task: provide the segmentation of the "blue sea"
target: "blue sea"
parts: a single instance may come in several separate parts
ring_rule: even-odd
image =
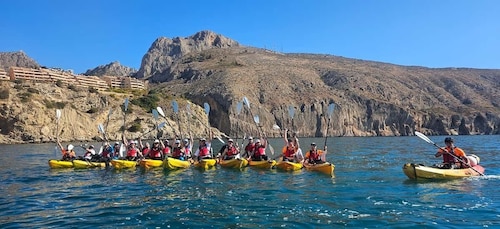
[[[412,162],[430,165],[441,161],[434,157],[435,147],[416,137],[350,137],[328,138],[329,152],[326,159],[336,165],[334,178],[310,171],[286,172],[248,168],[241,170],[221,168],[205,171],[192,168],[174,172],[167,172],[160,169],[144,170],[140,168],[131,170],[97,169],[76,170],[72,169],[50,169],[47,162],[55,157],[53,144],[0,145],[0,228],[214,228],[328,228],[341,227],[364,228],[463,228],[500,227],[500,157],[500,136],[455,136],[455,143],[469,154],[479,155],[487,176],[447,181],[414,181],[407,178],[402,171],[403,163]],[[313,140],[322,146],[324,139],[303,138],[301,142],[304,152]],[[284,142],[280,139],[272,139],[271,144],[279,150]],[[436,136],[430,138],[442,146],[443,136]],[[220,143],[214,141],[215,148],[220,147]],[[78,148],[80,156],[84,151]]]

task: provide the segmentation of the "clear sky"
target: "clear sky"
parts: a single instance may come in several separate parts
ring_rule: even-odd
[[[430,67],[463,67],[500,69],[500,1],[490,0],[211,0],[177,0],[173,1],[125,0],[2,0],[0,6],[0,52],[22,50],[42,65],[73,70],[77,73],[114,61],[139,69],[142,58],[157,37],[186,37],[202,30],[210,30],[235,40],[244,45],[271,49],[283,52],[320,53],[406,65],[414,65]]]

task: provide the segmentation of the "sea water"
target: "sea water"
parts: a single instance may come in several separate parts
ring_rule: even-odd
[[[354,137],[328,138],[328,149],[327,160],[335,164],[335,178],[309,171],[285,172],[247,168],[240,170],[221,168],[205,171],[192,168],[171,172],[156,169],[144,170],[140,168],[131,170],[97,169],[50,169],[47,162],[55,157],[53,144],[0,145],[0,228],[46,228],[59,227],[98,228],[282,228],[354,227],[359,228],[394,227],[454,228],[473,227],[500,227],[500,158],[500,136],[455,136],[455,144],[464,149],[466,153],[479,155],[487,176],[445,181],[410,181],[402,171],[403,164],[409,162],[429,165],[440,162],[441,158],[433,158],[437,148],[416,137]],[[324,139],[303,138],[300,147],[306,151],[313,140],[322,148]],[[271,143],[278,153],[283,146],[283,139],[271,139]],[[437,136],[430,138],[441,146],[444,136]],[[222,145],[214,140],[214,149]],[[82,155],[84,150],[77,148],[78,155]]]

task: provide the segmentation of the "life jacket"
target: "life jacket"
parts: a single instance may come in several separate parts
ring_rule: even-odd
[[[255,148],[255,143],[248,143],[245,148],[245,152],[254,152]]]
[[[206,146],[199,146],[199,155],[197,156],[202,157],[210,156],[210,151],[208,147]]]
[[[294,155],[296,151],[294,147],[291,147],[285,146],[282,150],[283,155],[288,158],[290,158],[294,157]]]
[[[144,156],[148,155],[151,150],[150,148],[146,147],[144,147],[141,152],[142,152],[143,156]]]
[[[62,150],[63,157],[62,158],[63,161],[68,161],[72,160],[76,158],[76,154],[73,150],[69,151],[65,150]]]
[[[448,151],[446,152],[442,151],[444,150],[439,150],[444,153],[442,154],[443,158],[443,163],[455,163],[459,161],[454,157],[448,153],[447,152],[451,152],[449,153],[454,154],[453,151],[454,150],[450,147],[449,147],[444,148]]]
[[[86,151],[85,155],[84,153],[84,158],[89,160],[92,159],[92,153],[90,151]]]
[[[190,149],[190,146],[188,145],[187,144],[184,148],[185,155],[187,156],[191,156],[191,152],[192,153]]]
[[[164,155],[167,155],[171,153],[171,148],[168,146],[166,146],[163,150]]]
[[[236,147],[232,146],[228,146],[226,155],[228,156],[232,156],[238,154]]]
[[[152,158],[160,158],[162,157],[161,150],[160,148],[152,148],[149,152],[149,157]]]
[[[261,145],[262,146],[256,147],[255,147],[253,156],[256,158],[262,156],[266,155],[265,154],[265,147]]]
[[[172,157],[175,158],[179,158],[183,156],[184,156],[184,154],[181,149],[180,147],[174,147],[173,150]]]
[[[104,149],[101,154],[103,158],[104,157],[106,158],[111,157],[112,149],[109,145],[108,147],[104,148]]]
[[[129,148],[127,151],[127,157],[137,157],[138,151],[138,149],[134,147],[135,148]]]
[[[313,162],[321,160],[320,153],[317,149],[316,151],[310,150],[309,153],[309,159],[308,157],[309,162]]]

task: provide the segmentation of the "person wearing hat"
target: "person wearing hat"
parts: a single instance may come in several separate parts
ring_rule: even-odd
[[[249,137],[248,138],[248,142],[244,149],[245,153],[244,151],[243,157],[252,157],[250,156],[254,153],[255,147],[255,143],[252,136],[251,136]]]
[[[120,157],[120,144],[119,142],[115,142],[113,146],[113,151],[112,158],[117,159]]]
[[[161,142],[162,150],[164,157],[166,157],[170,155],[171,155],[172,151],[172,146],[170,144],[168,139],[165,139],[164,142]]]
[[[135,161],[141,158],[142,158],[142,154],[140,150],[137,147],[137,143],[139,142],[132,140],[131,139],[126,146],[127,148],[125,160]],[[126,145],[127,141],[124,136],[123,139],[124,145],[125,143]]]
[[[222,157],[222,160],[230,160],[236,158],[237,155],[239,155],[239,150],[234,144],[234,140],[230,138],[231,139],[228,139],[227,147],[223,150],[221,157]]]
[[[57,143],[59,148],[60,149],[62,154],[62,159],[60,160],[67,161],[71,161],[75,159],[76,159],[76,154],[74,150],[74,146],[71,144],[67,145],[66,149],[63,147],[59,140],[60,139],[57,139]]]
[[[201,138],[199,141],[199,146],[194,155],[198,161],[202,159],[208,158],[212,158],[212,153],[211,142],[204,138]],[[212,137],[212,132],[210,132],[210,140]]]
[[[82,146],[81,147],[85,149],[85,152],[82,159],[88,161],[96,161],[95,157],[96,153],[93,145],[91,145],[87,148],[86,148]]]
[[[268,160],[268,158],[265,152],[267,145],[267,140],[263,139],[256,139],[254,144],[253,151],[248,159],[249,160],[255,161],[259,161]]]
[[[178,138],[176,141],[175,139],[174,145],[172,149],[172,158],[178,159],[180,160],[184,160],[188,159],[186,157],[185,151],[181,144],[181,142]]]
[[[100,162],[105,162],[107,168],[108,166],[109,168],[109,163],[111,160],[112,156],[114,153],[114,147],[109,144],[109,142],[105,142],[103,146],[103,149],[101,153],[100,154]],[[119,143],[118,144],[119,146]]]
[[[455,146],[453,138],[449,137],[446,137],[444,141],[445,145],[446,145],[445,148],[440,148],[436,154],[435,153],[435,157],[443,157],[443,162],[441,165],[437,165],[437,167],[442,168],[446,168],[450,169],[457,168],[461,168],[466,167],[466,164],[462,163],[467,161],[465,153],[462,149]]]
[[[306,154],[304,163],[309,164],[320,164],[325,163],[323,156],[326,152],[327,147],[325,145],[325,151],[321,150],[318,150],[317,147],[316,143],[312,142],[314,143],[311,143],[311,148]]]
[[[192,144],[193,140],[191,137],[191,140],[187,138],[183,140],[181,146],[186,158],[189,159],[192,157]]]

